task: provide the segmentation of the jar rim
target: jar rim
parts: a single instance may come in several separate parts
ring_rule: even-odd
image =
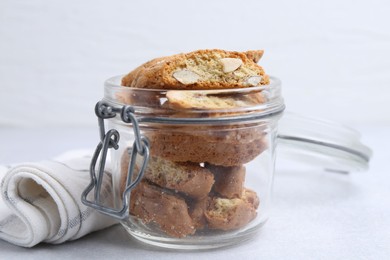
[[[170,91],[174,91],[180,93],[193,93],[206,96],[214,96],[223,98],[231,95],[245,97],[252,97],[259,93],[267,97],[260,103],[251,103],[243,105],[224,108],[211,109],[207,108],[186,109],[179,112],[186,112],[178,117],[186,118],[201,117],[215,117],[221,118],[243,116],[243,119],[248,117],[248,114],[254,115],[254,118],[262,118],[265,116],[272,116],[281,113],[285,107],[281,92],[281,81],[276,77],[270,76],[270,84],[244,88],[217,89],[201,90],[194,90],[158,89],[136,88],[126,87],[121,85],[121,80],[124,75],[118,75],[107,79],[104,84],[104,100],[114,106],[121,107],[128,105],[132,106],[136,114],[164,118],[172,118],[172,109],[166,107],[163,103],[167,101],[166,93]],[[153,99],[158,99],[157,103],[149,102],[150,96]],[[138,102],[132,102],[137,99],[138,97]],[[177,115],[173,116],[177,118]]]

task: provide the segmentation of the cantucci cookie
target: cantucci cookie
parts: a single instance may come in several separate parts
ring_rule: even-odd
[[[256,63],[260,60],[264,53],[264,51],[262,50],[250,50],[243,53],[248,57],[248,58],[252,60]]]
[[[194,226],[197,230],[201,230],[207,227],[207,221],[205,215],[205,214],[209,207],[212,199],[209,197],[202,198],[204,199],[193,201],[190,205],[190,210],[189,212]]]
[[[185,237],[189,235],[194,234],[196,230],[194,226],[191,218],[188,212],[188,207],[184,199],[174,194],[170,194],[162,189],[152,185],[144,181],[140,182],[131,193],[130,206],[130,214],[139,218],[146,224],[152,223],[157,224],[160,229],[167,234],[173,237]]]
[[[185,162],[208,163],[223,166],[236,166],[248,163],[264,151],[267,147],[266,136],[261,135],[250,137],[250,134],[247,139],[241,138],[239,134],[225,135],[216,135],[211,132],[210,133],[199,131],[194,131],[192,134],[186,130],[183,132],[179,130],[173,131],[166,131],[162,130],[157,132],[145,132],[145,136],[149,139],[151,147],[151,155],[161,157],[167,160],[178,162]]]
[[[223,95],[197,91],[189,91],[171,90],[166,92],[166,97],[168,101],[167,104],[170,108],[178,110],[186,110],[190,109],[203,110],[209,110],[207,109],[216,110],[231,109],[247,107],[255,106],[264,103],[266,99],[261,92],[249,93],[245,95],[238,95],[236,94],[230,95],[227,93]]]
[[[246,170],[244,165],[230,167],[218,166],[207,164],[206,167],[208,169],[214,174],[215,182],[213,189],[216,192],[222,197],[231,199],[234,198],[239,198],[243,195],[245,176]]]
[[[253,51],[243,52],[227,51],[215,49],[211,50],[201,50],[154,59],[140,66],[122,78],[122,86],[138,88],[163,89],[185,89],[189,90],[216,89],[243,88],[269,84],[269,78],[261,67],[256,62],[262,55],[262,51]]]
[[[240,228],[246,225],[255,218],[257,214],[256,209],[257,209],[259,200],[258,199],[256,193],[249,190],[244,190],[242,197],[240,198],[227,199],[227,198],[214,197],[210,203],[208,210],[205,213],[205,217],[207,221],[209,230],[210,229],[227,230],[231,230]]]
[[[174,162],[158,157],[151,157],[145,172],[145,178],[158,185],[173,190],[177,192],[181,192],[193,198],[202,198],[207,196],[211,189],[214,183],[214,176],[209,170],[199,165],[199,163],[185,162]]]
[[[185,162],[174,162],[158,157],[151,156],[150,158],[144,174],[144,178],[153,183],[161,187],[169,189],[174,191],[183,193],[192,198],[200,199],[208,196],[214,183],[214,176],[207,168],[201,167],[199,163]],[[122,169],[122,174],[127,174],[127,170],[130,158],[130,155],[126,150],[121,159]]]

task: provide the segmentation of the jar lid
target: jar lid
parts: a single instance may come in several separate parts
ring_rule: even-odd
[[[370,148],[361,143],[360,134],[356,131],[343,125],[334,122],[313,118],[305,117],[291,113],[285,112],[282,118],[279,122],[278,131],[278,157],[285,158],[308,165],[320,166],[329,171],[342,172],[358,171],[367,170],[372,153]]]

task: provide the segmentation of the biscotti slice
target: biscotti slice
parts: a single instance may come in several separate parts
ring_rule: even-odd
[[[252,107],[264,103],[266,100],[265,96],[260,92],[248,93],[240,95],[236,94],[227,94],[223,95],[197,91],[189,91],[171,90],[166,93],[167,102],[167,106],[173,109],[178,110],[186,110],[190,109],[203,110],[209,110],[236,109],[244,107]]]
[[[162,189],[142,181],[136,187],[131,193],[130,202],[130,214],[141,219],[145,224],[152,223],[157,224],[161,230],[170,236],[181,238],[195,233],[196,230],[188,213],[188,207],[184,199],[174,194],[170,194]]]
[[[160,92],[141,89],[129,88],[123,88],[115,94],[116,100],[117,101],[122,104],[126,105],[137,106],[142,106],[140,107],[146,106],[149,108],[155,108],[157,109],[162,107],[162,103],[161,100],[165,99],[165,95]]]
[[[144,174],[144,178],[153,183],[161,187],[169,189],[186,194],[187,196],[198,199],[205,197],[209,194],[214,183],[214,176],[207,168],[201,167],[199,163],[185,162],[175,162],[168,160],[166,160],[160,157],[151,156],[148,163]],[[130,155],[127,148],[122,157],[121,162],[122,174],[127,174]],[[136,165],[136,172],[138,172],[138,162]],[[122,178],[124,182],[126,178]]]
[[[250,204],[256,209],[259,207],[260,202],[259,198],[256,193],[256,192],[250,189],[246,188],[243,191],[241,198],[241,199]]]
[[[188,205],[190,205],[190,209],[189,214],[192,219],[194,227],[198,230],[200,230],[204,229],[207,225],[207,221],[205,215],[205,214],[209,207],[212,200],[211,197],[206,197],[199,200],[193,202]]]
[[[167,160],[178,162],[185,162],[189,161],[193,162],[202,163],[207,162],[211,164],[225,166],[235,166],[244,164],[250,162],[267,148],[267,144],[266,140],[263,136],[259,136],[249,142],[241,141],[243,142],[237,142],[233,140],[219,141],[210,141],[214,136],[206,134],[202,136],[196,135],[191,135],[185,131],[184,133],[177,131],[165,131],[163,130],[157,133],[145,133],[149,140],[151,145],[151,155],[161,157]]]
[[[232,199],[222,198],[214,198],[211,203],[209,209],[205,212],[205,216],[207,220],[208,224],[208,228],[213,229],[225,230],[230,230],[237,229],[243,227],[256,217],[257,213],[255,207],[251,204],[242,199],[236,198]]]
[[[150,181],[162,187],[174,190],[177,192],[181,192],[193,198],[199,199],[207,196],[211,189],[214,183],[214,176],[208,169],[201,167],[199,163],[183,162],[178,162],[178,163],[164,159],[160,157],[154,157],[152,156],[149,161],[144,177]]]
[[[122,82],[122,86],[138,88],[163,89],[182,89],[191,90],[214,89],[244,88],[269,84],[269,78],[264,71],[255,61],[261,57],[260,52],[250,51],[247,53],[214,49],[212,50],[200,50],[192,52],[154,59],[142,65],[123,77]]]
[[[215,179],[215,183],[213,187],[213,191],[217,192],[221,197],[232,199],[241,197],[244,191],[245,172],[246,172],[245,166],[242,165],[238,166],[231,167],[217,166],[209,164],[206,164],[206,168],[210,170],[214,175]]]
[[[250,189],[244,188],[242,195],[238,198],[231,199],[216,197],[213,198],[209,205],[208,209],[205,213],[205,217],[208,224],[208,228],[213,229],[228,230],[237,229],[245,226],[256,217],[257,213],[256,211],[259,205],[259,199],[256,193]]]
[[[230,230],[242,227],[249,223],[257,215],[256,210],[259,205],[259,199],[256,193],[250,189],[244,188],[241,195],[237,198],[232,199],[222,198],[217,195],[210,193],[210,197],[207,197],[200,200],[187,203],[190,207],[189,212],[193,222],[194,226],[197,230],[202,230],[208,227],[212,229]]]
[[[264,53],[264,51],[262,50],[250,50],[243,53],[248,57],[248,58],[252,60],[256,63],[260,60]]]

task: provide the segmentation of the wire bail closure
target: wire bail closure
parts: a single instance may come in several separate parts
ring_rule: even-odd
[[[103,101],[99,101],[95,107],[95,113],[98,118],[100,137],[100,141],[96,148],[91,161],[90,168],[90,175],[91,181],[85,190],[83,191],[81,199],[83,204],[93,208],[102,213],[108,215],[117,219],[122,220],[129,216],[129,212],[130,192],[141,180],[144,174],[149,158],[149,143],[146,137],[141,135],[138,121],[134,114],[134,109],[130,106],[124,106],[120,108],[116,108]],[[122,195],[122,205],[121,209],[108,207],[101,204],[101,192],[105,170],[108,150],[111,148],[118,149],[119,147],[120,134],[117,130],[111,129],[105,132],[104,119],[114,118],[119,113],[123,122],[132,124],[134,132],[135,140],[132,146],[131,154],[131,158],[129,162],[128,173],[126,181],[126,187]],[[137,156],[142,156],[143,158],[138,174],[134,174]],[[93,196],[93,200],[88,200],[87,197],[92,190],[94,190]],[[98,171],[96,174],[96,167],[99,157],[100,157]]]

